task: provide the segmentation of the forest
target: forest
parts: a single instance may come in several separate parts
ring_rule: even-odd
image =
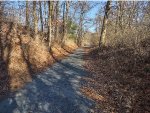
[[[113,0],[97,1],[55,0],[40,1],[36,0],[16,1],[9,1],[0,1],[0,113],[75,113],[150,113],[150,28],[150,1],[129,1]]]

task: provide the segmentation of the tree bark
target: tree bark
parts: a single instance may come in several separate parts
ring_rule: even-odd
[[[69,7],[69,1],[66,1],[66,7],[65,20],[65,36],[67,39],[68,30],[67,25],[68,19]]]
[[[36,12],[36,1],[33,1],[33,15],[34,21],[33,19],[34,25],[34,38],[36,39],[37,38],[38,28],[38,18]]]
[[[52,12],[52,8],[51,5],[52,7],[51,1],[48,1],[48,8],[49,12],[48,19],[48,42],[49,50],[51,50],[51,46],[52,36],[51,30],[52,32],[52,23],[51,25],[52,21],[52,14],[51,16]]]
[[[41,26],[41,30],[43,33],[43,23],[42,10],[42,6],[41,1],[39,1],[40,11],[40,16]]]
[[[83,18],[84,12],[82,11],[81,10],[80,19],[78,32],[77,45],[80,46],[81,46],[81,42],[83,34]]]
[[[67,22],[68,18],[69,6],[69,1],[65,1],[67,2],[64,2],[63,13],[63,37],[62,46],[64,46],[66,42],[67,38]]]
[[[101,45],[105,45],[106,31],[106,26],[108,22],[108,13],[110,9],[110,5],[111,1],[107,1],[105,9],[105,15],[104,13],[103,23],[101,31],[101,33],[99,41],[99,48]]]
[[[3,14],[3,10],[2,1],[0,1],[0,61],[3,61],[4,50],[3,46],[2,35],[1,37],[2,33],[1,30],[2,32],[2,28]]]
[[[29,23],[30,25],[29,20],[29,5],[27,0],[26,3],[26,25],[28,29],[29,27]]]
[[[46,11],[47,5],[47,1],[44,1],[44,32],[46,27],[47,29],[48,24],[47,26],[48,23],[46,18],[47,16],[47,9]]]
[[[59,17],[58,19],[59,15],[59,1],[57,1],[56,4],[56,17],[55,30],[55,36],[54,34],[55,40],[59,41],[58,40],[58,32],[59,28],[58,25]]]
[[[84,10],[84,3],[81,2],[80,4],[81,10],[80,14],[79,27],[78,31],[77,44],[79,46],[81,46],[81,42],[83,35],[83,20],[85,11]]]
[[[63,36],[61,46],[63,46],[65,42],[65,6],[66,2],[64,2],[63,5]]]

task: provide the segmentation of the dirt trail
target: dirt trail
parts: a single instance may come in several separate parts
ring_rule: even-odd
[[[86,75],[87,73],[82,66],[83,66],[84,61],[82,60],[82,56],[84,53],[83,49],[77,49],[74,54],[72,54],[67,58],[57,63],[56,63],[51,67],[47,69],[39,74],[37,76],[32,82],[27,84],[26,86],[10,96],[8,99],[3,100],[0,104],[0,112],[5,113],[57,113],[88,113],[93,105],[92,101],[83,96],[79,90],[80,83],[80,79],[81,77]]]

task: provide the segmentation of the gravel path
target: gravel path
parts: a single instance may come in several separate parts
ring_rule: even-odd
[[[31,83],[29,83],[23,88],[16,92],[7,99],[3,100],[0,104],[0,113],[89,113],[90,109],[93,105],[92,101],[83,96],[79,90],[80,83],[80,79],[81,77],[86,75],[87,73],[82,66],[84,62],[82,59],[82,56],[84,53],[83,49],[77,49],[74,54],[72,54],[67,58],[57,63],[56,63],[51,67],[47,69],[39,74],[37,76]]]

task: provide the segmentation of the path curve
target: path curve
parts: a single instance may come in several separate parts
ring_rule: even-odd
[[[85,97],[86,96],[83,96],[79,90],[81,77],[86,75],[88,73],[84,70],[83,65],[84,61],[82,60],[82,56],[84,53],[83,49],[77,49],[75,52],[65,59],[64,59],[58,63],[56,63],[51,67],[47,69],[39,74],[37,76],[31,83],[29,83],[23,88],[18,91],[10,97],[7,99],[0,102],[0,113],[88,113],[93,104],[93,102]]]

